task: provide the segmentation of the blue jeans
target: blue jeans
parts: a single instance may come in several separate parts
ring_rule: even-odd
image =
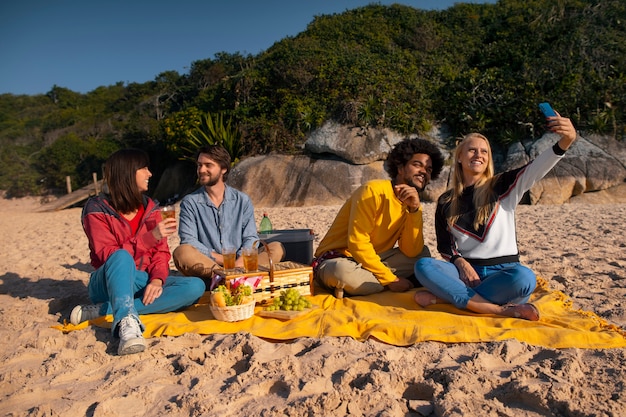
[[[142,314],[163,313],[174,311],[192,305],[205,293],[205,284],[202,279],[194,277],[185,277],[169,276],[164,284],[162,294],[152,303],[146,306],[142,301],[143,294],[148,282],[148,274],[144,271],[137,270],[133,258],[128,251],[121,249],[112,254],[103,265],[91,274],[88,286],[89,296],[93,303],[104,303],[100,311],[101,315],[113,314],[112,332],[114,333],[120,320],[129,315],[133,316],[140,324],[143,331],[145,329],[138,316]]]
[[[492,266],[473,266],[482,282],[476,287],[470,288],[461,280],[456,266],[452,263],[431,258],[420,258],[415,265],[415,275],[421,284],[429,290],[432,294],[453,304],[458,308],[462,309],[466,308],[468,302],[476,293],[493,304],[503,305],[509,303],[519,304],[527,302],[536,286],[536,276],[533,271],[518,262],[501,264]]]

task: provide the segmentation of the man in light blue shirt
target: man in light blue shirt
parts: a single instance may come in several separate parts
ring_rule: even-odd
[[[180,221],[179,228],[180,244],[173,253],[174,262],[179,271],[188,276],[199,276],[207,279],[211,279],[213,269],[223,266],[223,249],[229,247],[235,248],[237,252],[236,267],[243,267],[242,249],[253,245],[259,239],[255,223],[253,203],[246,194],[225,184],[231,165],[231,158],[227,151],[219,145],[209,145],[199,149],[196,155],[198,181],[201,186],[198,190],[184,197],[180,205]],[[280,262],[284,255],[284,248],[280,242],[273,242],[268,244],[270,254],[273,262]],[[269,265],[269,259],[264,247],[259,254],[259,265]]]

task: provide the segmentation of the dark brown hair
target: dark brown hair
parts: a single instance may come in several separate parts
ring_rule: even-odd
[[[144,168],[149,166],[149,157],[145,151],[137,149],[123,149],[115,152],[106,160],[104,167],[104,180],[108,186],[108,190],[112,207],[117,211],[121,213],[129,213],[139,208],[143,203],[143,197],[137,186],[136,177],[137,170]]]
[[[231,169],[231,159],[230,155],[227,150],[220,145],[214,144],[216,145],[207,145],[202,147],[198,149],[195,156],[196,162],[201,154],[207,154],[211,159],[219,164],[221,169],[227,169],[223,176],[223,181],[226,181],[229,173]]]

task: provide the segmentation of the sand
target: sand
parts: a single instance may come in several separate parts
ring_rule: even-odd
[[[146,352],[119,358],[108,329],[93,327],[65,334],[50,327],[66,320],[74,304],[88,301],[86,290],[90,269],[86,239],[81,228],[79,207],[51,213],[35,213],[40,200],[28,198],[16,200],[0,200],[0,227],[3,245],[0,261],[0,358],[0,416],[286,416],[626,416],[626,353],[624,349],[547,349],[516,341],[465,344],[421,343],[408,347],[393,347],[373,340],[360,342],[347,338],[305,338],[283,343],[272,343],[247,334],[201,336],[196,334],[148,339]],[[518,239],[523,262],[548,281],[551,287],[571,297],[575,307],[594,312],[611,323],[625,327],[626,265],[626,201],[610,204],[568,204],[557,206],[521,206],[518,211]],[[277,228],[312,228],[317,234],[316,247],[338,210],[338,206],[294,208],[257,208],[257,223],[266,210]],[[434,204],[425,203],[426,242],[436,253],[433,225]],[[178,243],[175,238],[169,239],[173,249]]]

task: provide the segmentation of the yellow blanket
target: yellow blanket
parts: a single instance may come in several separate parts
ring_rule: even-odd
[[[268,340],[287,340],[303,337],[336,337],[347,336],[362,341],[371,338],[397,346],[405,346],[424,341],[437,341],[449,343],[498,341],[514,338],[529,344],[553,348],[607,348],[626,347],[626,331],[617,326],[608,323],[593,313],[572,309],[570,300],[561,292],[550,291],[544,279],[539,279],[538,286],[531,299],[541,313],[541,319],[537,322],[477,314],[459,310],[450,305],[436,305],[426,308],[418,307],[413,300],[414,290],[406,293],[385,292],[374,295],[338,299],[328,294],[322,294],[311,297],[312,304],[319,306],[306,314],[289,320],[282,320],[257,316],[261,307],[256,307],[254,316],[246,320],[232,323],[215,320],[203,297],[198,304],[180,312],[146,315],[140,317],[146,328],[144,337],[177,336],[186,333],[206,334],[247,332]],[[54,327],[64,332],[86,328],[90,324],[110,328],[113,316],[108,316],[77,325],[65,324]]]

